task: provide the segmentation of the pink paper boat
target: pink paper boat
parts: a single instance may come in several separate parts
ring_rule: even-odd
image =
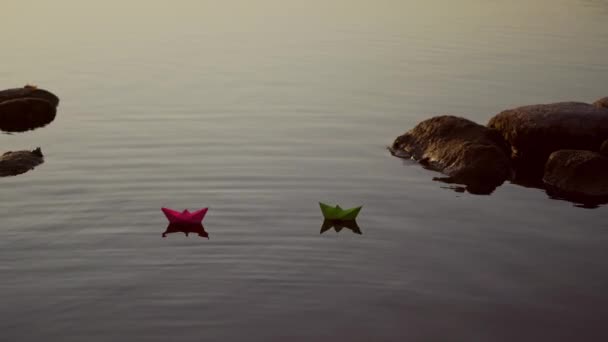
[[[194,224],[201,223],[207,212],[209,208],[203,208],[199,210],[195,211],[191,213],[187,209],[182,212],[177,211],[167,208],[161,208],[161,209],[171,224],[172,223],[183,223]]]

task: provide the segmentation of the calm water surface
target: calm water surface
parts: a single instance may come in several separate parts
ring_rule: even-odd
[[[420,120],[439,113],[462,115],[482,123],[503,109],[526,104],[573,100],[589,102],[608,94],[608,0],[478,1],[340,1],[129,1],[4,1],[0,18],[0,89],[33,83],[56,92],[62,99],[57,120],[47,127],[23,134],[0,135],[0,151],[42,147],[47,162],[26,175],[0,179],[0,341],[608,341],[608,225],[606,207],[590,210],[546,198],[544,191],[505,184],[489,197],[456,193],[431,180],[433,173],[388,155],[385,146]],[[192,208],[211,206],[204,224],[211,240],[176,234],[160,237],[167,224],[159,207]],[[358,221],[362,236],[348,231],[319,233],[322,221],[317,201],[365,206]]]

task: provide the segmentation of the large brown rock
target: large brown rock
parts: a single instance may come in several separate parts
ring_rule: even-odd
[[[580,150],[559,150],[551,154],[546,164],[543,178],[543,182],[551,193],[560,197],[576,201],[587,202],[600,201],[608,199],[608,158],[596,152]]]
[[[10,132],[22,132],[44,126],[53,121],[56,115],[56,110],[59,100],[56,96],[47,91],[30,86],[25,87],[0,91],[0,130]]]
[[[0,177],[13,176],[24,173],[43,163],[44,159],[40,147],[32,151],[23,151],[7,152],[0,156]]]
[[[389,149],[395,156],[414,159],[430,169],[442,172],[448,176],[439,180],[466,185],[469,192],[483,194],[491,193],[495,188],[503,183],[511,175],[510,161],[508,155],[508,146],[498,133],[464,118],[446,115],[432,118],[419,123],[416,127],[397,138]]]
[[[604,108],[608,108],[608,97],[604,97],[604,98],[598,100],[593,104],[597,107]]]
[[[588,104],[575,102],[565,102],[550,104],[526,106],[504,111],[492,118],[489,122],[488,127],[499,131],[511,146],[511,155],[516,173],[516,180],[532,181],[541,180],[545,164],[552,152],[564,149],[589,150],[597,151],[604,140],[608,138],[608,109]]]
[[[57,107],[59,103],[59,98],[55,95],[45,90],[37,88],[36,86],[27,85],[22,88],[16,88],[0,91],[0,103],[5,101],[24,98],[35,98],[48,101],[52,106]]]

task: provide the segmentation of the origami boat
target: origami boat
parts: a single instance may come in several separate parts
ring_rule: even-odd
[[[170,223],[174,223],[179,224],[179,223],[190,224],[197,224],[201,223],[207,212],[209,208],[203,208],[199,210],[190,213],[187,209],[181,212],[166,208],[161,208],[161,209],[169,221]]]
[[[319,202],[320,207],[325,219],[328,220],[354,220],[357,216],[362,208],[362,206],[357,207],[348,209],[343,209],[337,204],[335,207]]]

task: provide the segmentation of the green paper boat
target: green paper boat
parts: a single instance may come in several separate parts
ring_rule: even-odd
[[[337,204],[335,207],[319,202],[320,207],[325,219],[330,220],[355,220],[361,209],[363,206],[347,209],[343,209]]]

